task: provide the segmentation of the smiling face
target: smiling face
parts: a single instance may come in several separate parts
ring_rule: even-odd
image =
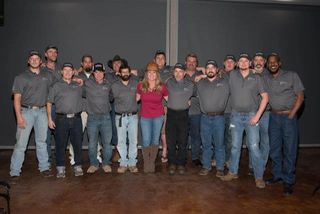
[[[206,74],[209,79],[212,78],[214,78],[216,75],[218,70],[217,67],[211,64],[210,64],[206,66],[205,71]]]
[[[189,58],[188,56],[185,63],[186,65],[186,69],[190,71],[195,71],[197,66],[198,62],[196,57],[189,56]]]
[[[32,69],[36,69],[40,68],[41,62],[42,62],[40,57],[37,55],[32,55],[34,56],[30,56],[28,60],[28,63],[31,68]]]
[[[91,57],[84,57],[81,63],[81,67],[82,66],[84,71],[89,72],[92,70],[93,62]]]
[[[236,62],[235,61],[231,59],[228,59],[224,61],[224,65],[225,71],[228,71],[226,72],[233,70],[234,70],[235,66],[236,66]]]
[[[105,71],[101,71],[97,70],[93,72],[93,74],[95,78],[95,79],[97,82],[101,82],[104,78],[105,73],[103,72]]]
[[[70,67],[64,67],[61,72],[62,74],[62,78],[65,80],[71,80],[74,74],[74,70]]]
[[[240,70],[249,70],[250,66],[250,60],[244,57],[243,57],[241,58],[240,58],[238,62],[238,66]]]
[[[270,56],[268,59],[267,65],[268,69],[271,73],[272,74],[277,74],[280,68],[281,64],[280,59],[278,57],[274,56]]]
[[[166,59],[165,55],[161,54],[159,54],[154,58],[154,62],[158,65],[159,69],[163,68],[164,67],[166,63]]]
[[[157,77],[157,73],[156,75],[157,71],[155,70],[148,70],[147,73],[147,77],[148,81],[156,81]]]
[[[174,71],[174,76],[177,81],[181,81],[184,77],[186,73],[185,72],[184,70],[179,68],[175,68]]]
[[[257,56],[255,57],[254,57],[253,61],[253,65],[255,70],[262,71],[265,65],[266,61],[262,56]]]
[[[58,51],[56,49],[52,48],[48,49],[45,53],[45,55],[47,59],[47,61],[55,62],[57,61]]]

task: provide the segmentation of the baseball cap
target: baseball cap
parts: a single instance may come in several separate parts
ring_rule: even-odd
[[[265,59],[265,57],[263,53],[261,52],[257,52],[255,53],[253,58],[257,57],[258,56],[259,56]]]
[[[58,51],[58,48],[55,46],[53,45],[49,45],[45,48],[45,52],[46,52],[50,49],[56,49],[54,50]]]
[[[32,56],[36,55],[40,58],[41,58],[41,54],[37,51],[36,50],[32,50],[31,52],[30,50],[28,57],[30,58]]]
[[[178,68],[182,70],[185,70],[185,65],[184,65],[181,63],[176,63],[173,68],[174,69]]]
[[[232,60],[235,62],[236,62],[236,59],[234,55],[228,54],[227,54],[224,59],[224,61],[231,59]]]
[[[251,59],[249,55],[250,54],[245,53],[241,53],[239,56],[239,59],[238,60],[242,59],[240,58],[245,58],[249,60],[250,62]]]
[[[101,63],[95,63],[93,67],[93,71],[103,71],[104,73],[105,70],[104,65]]]
[[[63,64],[62,69],[66,67],[68,67],[74,69],[73,65],[71,64],[73,63],[67,63],[69,62]]]
[[[208,60],[206,63],[205,67],[206,67],[211,64],[212,65],[216,66],[214,67],[218,67],[218,66],[215,60]]]

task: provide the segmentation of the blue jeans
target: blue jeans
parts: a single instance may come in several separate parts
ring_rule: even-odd
[[[269,129],[270,145],[270,157],[272,161],[272,173],[275,178],[281,178],[286,183],[290,184],[294,184],[296,179],[295,172],[296,171],[295,167],[297,155],[298,139],[298,125],[297,118],[289,119],[287,115],[279,115],[271,112],[270,117]]]
[[[225,123],[225,119],[223,115],[217,116],[209,116],[205,114],[202,114],[201,119],[201,133],[202,149],[203,151],[202,156],[202,160],[203,168],[210,170],[211,170],[211,163],[213,152],[212,145],[214,145],[215,149],[215,155],[217,166],[216,164],[217,170],[224,170],[225,154],[224,137]]]
[[[16,142],[13,153],[11,158],[10,173],[11,176],[20,176],[22,165],[24,161],[25,155],[25,150],[26,150],[32,128],[34,128],[35,136],[36,149],[36,153],[38,161],[38,167],[41,172],[49,169],[48,156],[46,141],[47,133],[48,126],[47,113],[45,108],[37,109],[29,109],[21,107],[22,116],[23,116],[26,122],[26,127],[23,129],[17,127],[16,138]]]
[[[70,134],[70,141],[73,148],[74,154],[75,167],[76,166],[81,166],[82,152],[82,135],[83,137],[82,123],[81,119],[80,114],[72,118],[68,118],[65,116],[56,114],[56,118],[55,123],[56,127],[55,129],[56,151],[56,166],[57,168],[66,166],[65,165],[65,152]]]
[[[250,120],[255,114],[255,112],[246,113],[242,112],[232,112],[231,117],[231,121],[230,125],[232,138],[231,161],[229,171],[233,174],[238,174],[238,170],[241,150],[242,146],[243,133],[245,131],[247,138],[247,143],[250,155],[251,155],[255,178],[258,179],[263,179],[264,166],[259,147],[259,124],[254,125],[250,125]]]
[[[118,141],[117,145],[117,149],[120,155],[120,159],[119,161],[121,166],[127,167],[128,166],[136,166],[137,160],[137,148],[138,138],[137,140],[138,134],[138,115],[136,114],[137,115],[126,116],[116,115],[115,119],[116,123]],[[127,137],[129,142],[128,143],[128,147],[127,144]],[[120,124],[120,120],[121,118],[121,122]]]
[[[115,116],[116,118],[115,111],[114,102],[112,102],[111,105],[111,112],[110,112],[112,127],[112,137],[111,144],[115,146],[116,146],[118,142],[116,121]]]
[[[108,165],[111,163],[110,161],[112,153],[111,141],[112,135],[112,126],[111,122],[110,113],[105,113],[107,114],[88,114],[87,129],[89,139],[89,143],[88,147],[89,153],[90,165],[98,167],[99,166],[99,162],[97,158],[97,149],[99,133],[101,137],[100,140],[103,148],[103,159],[102,164],[104,165]]]
[[[48,128],[46,141],[47,145],[48,158],[50,163],[51,163],[52,159],[52,148],[51,150],[52,142],[52,138],[53,140],[52,136],[54,136],[54,129],[52,129]],[[55,121],[56,115],[56,109],[55,105],[52,105],[51,116],[53,121]]]
[[[199,115],[189,115],[189,133],[190,139],[192,160],[200,160],[201,158],[201,143],[200,128],[200,124],[201,114],[197,114]]]
[[[268,131],[269,127],[269,123],[270,111],[265,111],[262,115],[259,121],[259,125],[260,141],[260,150],[264,165],[264,169],[265,168],[268,160],[270,148],[269,141],[269,135]],[[252,168],[251,156],[249,154],[249,168]]]
[[[224,137],[225,153],[225,162],[231,163],[230,162],[231,153],[232,143],[232,139],[230,125],[230,119],[231,115],[230,113],[226,113],[224,114],[225,120],[225,132]]]
[[[158,145],[159,143],[160,138],[160,134],[162,126],[164,120],[164,116],[160,116],[160,117],[153,118],[149,118],[141,117],[140,124],[141,122],[142,140],[142,145],[143,147],[147,147],[153,145]]]

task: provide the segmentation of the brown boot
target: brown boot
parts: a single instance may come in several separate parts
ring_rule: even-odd
[[[149,173],[150,171],[150,146],[146,147],[142,147],[142,152],[144,164],[144,173]]]
[[[158,145],[151,145],[150,148],[150,172],[154,173],[155,171],[155,163],[158,153]]]

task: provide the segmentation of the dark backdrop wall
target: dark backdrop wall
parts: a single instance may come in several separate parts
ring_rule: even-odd
[[[113,0],[105,1],[93,0],[89,1],[81,0],[31,0],[27,1],[5,0],[5,21],[4,26],[0,28],[0,67],[2,75],[0,81],[0,95],[2,102],[0,109],[1,114],[0,125],[0,147],[14,145],[16,128],[11,96],[11,88],[14,77],[26,68],[26,57],[29,50],[38,48],[42,53],[48,44],[53,44],[59,46],[59,62],[69,61],[79,66],[81,56],[86,53],[91,53],[95,60],[106,63],[115,53],[127,58],[132,67],[140,68],[152,59],[155,49],[165,49],[166,39],[166,0]],[[210,1],[180,0],[179,9],[179,52],[178,61],[183,62],[185,55],[189,52],[197,52],[202,66],[207,59],[212,58],[221,63],[225,54],[230,53],[237,55],[242,51],[246,51],[252,54],[256,51],[270,52],[275,51],[281,54],[284,68],[298,72],[306,88],[306,104],[300,120],[301,144],[320,144],[317,132],[317,128],[320,117],[316,112],[320,107],[318,95],[319,87],[318,81],[320,73],[318,67],[320,44],[320,7],[310,7],[302,6],[220,2]]]
[[[53,44],[59,46],[59,62],[69,61],[78,67],[83,54],[88,53],[92,54],[95,61],[105,63],[116,54],[126,58],[132,67],[140,68],[146,65],[153,57],[154,52],[159,49],[165,49],[166,45],[166,0],[111,0],[107,1],[93,0],[89,1],[83,0],[30,0],[26,1],[10,0],[5,2],[5,21],[4,26],[0,28],[0,52],[1,86],[0,95],[2,102],[0,110],[1,114],[0,125],[1,134],[0,146],[12,146],[15,142],[15,131],[16,127],[11,96],[11,89],[14,76],[26,69],[27,51],[34,49],[44,52],[44,48],[49,44]]]
[[[319,68],[320,32],[320,7],[269,4],[237,3],[193,0],[181,0],[179,6],[179,42],[178,57],[180,62],[184,62],[184,57],[190,52],[194,52],[198,54],[202,66],[207,59],[214,59],[218,61],[220,66],[222,66],[223,58],[226,54],[230,53],[237,56],[242,52],[247,52],[252,55],[257,51],[261,51],[265,53],[278,52],[282,58],[283,68],[297,72],[302,80],[306,89],[306,99],[304,109],[300,118],[300,144],[320,144],[320,140],[318,135],[320,115],[317,113],[320,108],[319,96],[320,86],[319,82],[320,76]]]

